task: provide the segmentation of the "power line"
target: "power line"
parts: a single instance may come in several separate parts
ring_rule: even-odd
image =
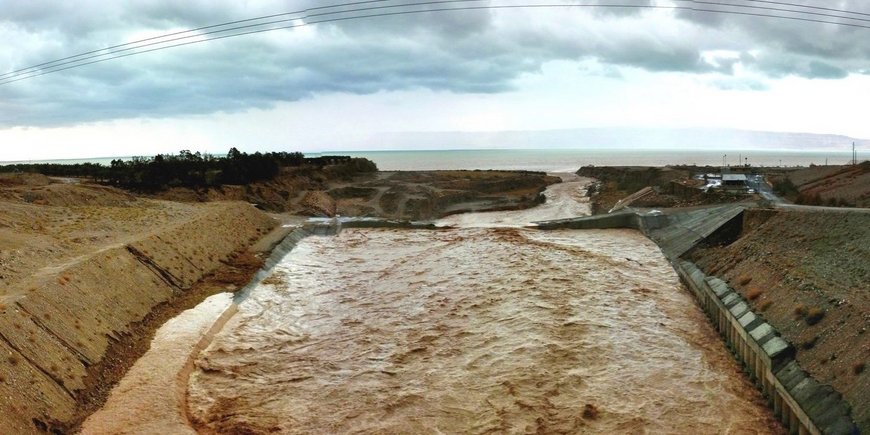
[[[23,71],[40,66],[55,63],[50,68],[98,57],[106,56],[117,53],[135,49],[209,34],[222,33],[229,31],[285,22],[307,17],[296,17],[298,18],[280,20],[224,29],[156,42],[106,53],[102,53],[76,60],[60,63],[59,61],[83,56],[87,54],[96,53],[107,49],[97,50],[41,64],[13,72],[0,75],[0,80],[12,78],[28,73]],[[114,46],[109,48],[123,47],[141,42],[164,38],[170,36],[193,32],[197,30],[220,27],[232,24],[260,20],[266,18],[289,15],[294,13],[293,12],[276,14],[266,16],[202,27],[185,31],[168,34]],[[435,1],[383,6],[372,8],[363,8],[316,14],[309,14],[308,17],[314,16],[329,15],[370,10],[447,3],[462,3],[470,1],[482,1],[480,0],[448,0],[444,1]],[[660,7],[648,5],[514,5],[510,6],[489,6],[469,9],[491,9],[511,7],[575,7],[579,6],[598,7],[613,7],[622,8],[626,7],[647,8],[688,9],[684,7]],[[384,2],[390,0],[373,0],[320,7],[307,9],[307,11],[328,9],[353,5]],[[748,6],[728,4],[719,2],[699,2],[692,0],[687,0],[693,3],[713,4],[723,6],[754,7]],[[739,13],[735,11],[707,10],[701,10],[706,12],[721,13]],[[760,9],[770,9],[790,12],[807,13],[798,11],[775,8],[769,8],[753,7]],[[434,10],[424,11],[405,11],[409,13],[438,12]],[[289,26],[283,26],[278,28],[268,29],[262,29],[265,31],[278,30]],[[839,18],[854,19],[849,17],[835,16]],[[12,81],[0,81],[1,85]],[[209,38],[203,41],[223,38]],[[167,48],[178,46],[178,44],[165,47]],[[88,62],[81,65],[91,64],[96,62]],[[697,8],[687,8],[693,10],[700,10]],[[781,18],[796,18],[794,17],[777,17]],[[306,24],[315,24],[313,21]],[[826,14],[814,14],[822,15],[831,16]],[[317,22],[325,22],[323,19]],[[249,34],[246,32],[238,34]],[[144,53],[152,50],[145,50]],[[64,70],[69,68],[56,69]],[[458,10],[460,8],[450,8]]]
[[[370,10],[449,3],[463,3],[483,0],[449,0],[422,2],[354,9],[316,14],[309,14],[308,12],[349,6],[384,2],[389,0],[368,0],[310,8],[298,11],[270,15],[207,26],[153,37],[83,53],[21,69],[0,75],[0,84],[18,80],[6,80],[33,73],[39,67],[52,68],[145,47],[211,34],[224,33],[230,31],[281,23],[316,16],[329,15]],[[691,0],[676,0],[700,4],[758,9],[814,15],[863,21],[870,21],[865,19],[787,9],[741,5],[731,3]],[[195,32],[199,30],[223,27],[234,24],[254,21],[306,12],[306,16],[222,29],[154,42],[142,45],[132,46],[138,43],[163,39],[172,36]],[[599,7],[645,7],[642,5],[594,5],[540,5],[546,7],[575,7],[580,6]],[[740,14],[735,11],[708,10],[705,12],[722,13],[733,13]],[[119,50],[111,51],[107,53],[100,52],[121,47],[129,47]],[[795,5],[807,8],[830,9],[801,5]],[[661,8],[682,9],[685,7],[660,7]],[[532,7],[536,5],[518,5],[518,7]],[[59,68],[55,70],[64,70],[69,68]],[[88,62],[81,65],[91,64],[95,62]],[[499,6],[492,6],[488,8],[499,8]],[[781,18],[796,18],[794,17],[777,17]],[[699,8],[690,8],[695,11]],[[407,13],[416,13],[411,10]],[[285,27],[280,27],[273,30],[277,30]],[[208,38],[212,40],[221,38]],[[93,55],[85,57],[88,53]],[[33,74],[36,76],[44,74]],[[648,5],[646,7],[656,7]]]
[[[0,75],[1,85],[92,64],[160,50],[233,37],[301,27],[315,24],[391,16],[458,11],[509,9],[555,8],[615,8],[684,10],[720,14],[738,15],[800,21],[870,29],[868,25],[838,22],[818,19],[734,10],[710,9],[687,6],[642,5],[630,4],[530,4],[470,6],[374,13],[344,17],[316,19],[297,24],[238,32],[226,35],[217,35],[222,33],[305,19],[394,8],[402,8],[450,3],[469,3],[483,0],[440,0],[392,5],[358,8],[329,12],[324,12],[291,18],[241,26],[201,33],[140,45],[135,44],[193,32],[204,29],[212,29],[229,25],[300,13],[301,12],[276,14],[208,26],[154,37],[63,58]],[[691,0],[678,0],[692,3],[768,10],[773,8],[716,2]],[[356,5],[380,3],[390,0],[371,0],[306,9],[307,11],[331,9]],[[119,53],[210,34],[217,36],[158,47],[123,54]],[[779,11],[816,15],[822,14],[774,8]],[[97,54],[106,49],[128,47],[118,50]],[[861,21],[870,20],[837,16],[835,17]],[[43,68],[37,67],[52,64]]]
[[[277,24],[310,18],[354,12],[443,4],[478,2],[489,0],[433,0],[383,6],[361,8],[311,14],[312,11],[366,4],[381,3],[396,0],[369,0],[311,8],[300,11],[276,14],[196,28],[153,37],[78,54],[32,66],[0,75],[0,85],[19,80],[6,80],[37,72],[35,70],[54,68],[142,48],[193,38],[268,25]],[[200,33],[192,33],[199,30],[223,27],[234,24],[255,21],[282,16],[306,14],[296,17],[227,28]],[[283,26],[264,30],[264,31],[286,29],[300,26]],[[164,38],[183,34],[190,34],[169,39]],[[223,38],[207,38],[203,42]],[[60,68],[49,72],[65,70],[70,68]],[[176,44],[165,48],[169,48],[187,44]],[[164,40],[143,44],[139,43],[157,40]],[[35,74],[27,77],[34,77],[45,74]],[[156,50],[144,50],[140,53],[150,52]],[[92,64],[97,62],[87,62],[80,65]],[[244,32],[237,35],[244,35],[250,33]],[[127,56],[116,56],[112,59]],[[105,53],[100,52],[116,49]]]
[[[812,12],[773,7],[759,6],[745,5],[715,1],[695,0],[675,0],[678,1],[689,2],[694,4],[698,4],[744,8],[756,10],[762,10],[780,12],[785,12],[830,18],[839,18],[864,22],[870,22],[870,19],[851,17],[821,12]],[[778,3],[776,2],[764,2],[767,3]],[[829,8],[818,8],[827,10]],[[753,0],[744,0],[748,2]],[[870,14],[861,14],[866,15],[870,16]]]
[[[315,7],[301,10],[221,23],[157,36],[86,52],[12,71],[0,75],[0,81],[31,72],[40,67],[51,68],[93,58],[100,57],[144,47],[210,34],[222,33],[235,30],[291,21],[292,19],[265,22],[195,34],[184,37],[155,42],[135,47],[130,46],[141,43],[204,30],[283,16],[302,14],[310,15],[312,11],[376,3],[381,3],[394,0],[367,0]],[[690,3],[766,10],[795,13],[870,22],[870,20],[845,16],[788,9],[743,5],[738,4],[695,0],[676,0]],[[803,8],[847,13],[870,16],[870,14],[839,9],[783,2],[760,0],[743,0],[750,2],[793,6]],[[484,0],[449,0],[447,1],[435,1],[384,6],[378,8],[393,8],[413,6],[422,4],[461,3]],[[578,6],[605,7],[639,7],[643,5],[575,5]],[[336,14],[370,9],[369,8],[331,12],[327,14]],[[106,53],[101,52],[129,46],[123,50],[117,50]],[[707,11],[721,13],[726,11]],[[307,17],[299,17],[293,19],[303,19]],[[572,8],[574,5],[565,5]]]
[[[151,37],[86,52],[34,65],[17,70],[8,72],[0,75],[0,80],[5,76],[63,61],[105,51],[137,44],[189,33],[237,24],[274,18],[282,16],[304,14],[310,11],[341,7],[352,6],[364,4],[381,3],[395,0],[369,0],[363,1],[352,2],[335,5],[317,7],[304,9],[297,11],[274,14],[211,25]]]
[[[773,4],[780,5],[798,7],[818,10],[822,10],[835,12],[852,14],[866,16],[870,16],[870,13],[866,13],[833,8],[824,7],[811,5],[805,5],[793,3],[784,2],[768,0],[741,0],[743,1],[755,3]]]

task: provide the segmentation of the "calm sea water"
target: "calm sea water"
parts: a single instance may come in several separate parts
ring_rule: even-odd
[[[375,162],[380,170],[486,169],[527,170],[558,172],[572,172],[583,166],[593,165],[600,166],[628,165],[643,166],[658,166],[688,164],[722,166],[724,155],[727,164],[736,166],[741,159],[754,166],[800,166],[831,164],[846,164],[850,159],[850,152],[807,152],[764,150],[737,151],[705,150],[636,150],[614,149],[545,149],[541,150],[466,150],[434,151],[399,151],[327,152],[323,154],[338,154],[369,158]]]
[[[21,164],[69,164],[71,165],[76,164],[93,163],[106,166],[110,166],[112,160],[118,159],[125,160],[131,160],[134,156],[117,156],[115,157],[100,157],[76,159],[64,159],[42,160],[29,160],[7,161],[0,161],[0,165]]]
[[[759,150],[735,151],[709,150],[684,150],[572,149],[529,149],[491,150],[425,150],[403,151],[330,151],[319,153],[306,153],[306,156],[314,157],[322,155],[348,155],[372,159],[381,170],[491,169],[548,171],[553,172],[573,172],[582,166],[593,165],[599,166],[618,165],[655,166],[690,164],[719,166],[723,164],[723,156],[728,165],[737,165],[741,160],[755,166],[802,166],[831,164],[836,165],[847,163],[850,159],[850,152]],[[107,165],[114,159],[127,159],[131,157],[102,157],[86,159],[0,162],[0,164],[21,163],[63,163],[70,164],[91,162]]]

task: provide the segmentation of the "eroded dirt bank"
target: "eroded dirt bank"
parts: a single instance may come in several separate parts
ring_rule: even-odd
[[[540,232],[510,228],[465,229],[434,231],[384,230],[346,230],[339,237],[305,239],[277,268],[273,276],[255,290],[198,361],[189,388],[190,414],[199,430],[209,433],[488,433],[591,433],[775,433],[780,430],[755,388],[747,381],[655,245],[638,233],[629,231],[576,231]]]
[[[277,222],[245,203],[182,204],[138,199],[115,189],[47,183],[37,186],[31,185],[4,190],[0,220],[0,351],[0,425],[5,433],[29,433],[41,430],[66,430],[97,406],[107,392],[107,381],[118,378],[136,356],[138,340],[172,315],[174,302],[193,303],[191,298],[210,291],[195,284],[208,277],[217,285],[234,281],[233,270],[244,275],[244,269],[258,266],[255,259],[244,256],[248,246],[274,227]],[[236,269],[225,269],[230,263],[238,265]]]
[[[485,211],[456,214],[442,218],[435,222],[437,226],[473,227],[520,227],[532,225],[536,221],[568,218],[589,215],[591,210],[588,194],[588,188],[594,180],[569,173],[551,173],[547,176],[561,179],[560,183],[550,185],[543,193],[545,201],[537,206],[522,210],[494,211]]]
[[[243,186],[230,185],[202,190],[175,188],[157,194],[160,198],[185,201],[241,200],[257,204],[265,210],[311,216],[334,216],[381,217],[393,219],[416,220],[436,219],[443,216],[462,212],[486,210],[514,210],[532,207],[540,202],[539,194],[549,185],[560,180],[539,172],[513,171],[396,171],[338,175],[334,170],[337,166],[322,167],[284,168],[275,179]]]

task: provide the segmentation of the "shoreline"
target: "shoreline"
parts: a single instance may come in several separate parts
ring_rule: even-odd
[[[155,337],[163,326],[185,312],[195,309],[212,297],[224,293],[233,294],[243,288],[263,266],[263,259],[258,256],[271,251],[292,229],[279,225],[249,247],[236,251],[231,255],[234,259],[204,277],[189,289],[152,309],[145,319],[130,326],[129,339],[116,341],[108,349],[102,362],[89,369],[89,378],[100,380],[91,386],[94,392],[89,395],[87,401],[79,404],[76,416],[68,428],[70,432],[76,432],[80,430],[87,419],[104,406],[112,391],[125,377],[136,363],[148,352]],[[233,282],[228,282],[227,277],[231,277]]]
[[[131,326],[131,332],[126,335],[130,338],[114,342],[107,351],[103,363],[93,366],[94,370],[89,370],[92,378],[100,380],[91,385],[92,393],[88,395],[88,400],[79,403],[76,415],[67,429],[71,432],[76,432],[90,415],[104,406],[112,391],[141,357],[150,350],[152,341],[161,327],[187,310],[194,309],[210,297],[226,292],[226,287],[222,287],[220,283],[213,282],[209,276],[182,295],[158,306],[143,320]],[[227,265],[223,271],[252,276],[259,269],[258,265],[246,265],[242,267]]]
[[[261,256],[256,266],[245,269],[246,281],[229,292],[220,289],[201,298],[192,295],[190,301],[198,301],[192,306],[185,304],[175,306],[174,314],[155,327],[150,336],[143,336],[139,342],[143,343],[147,340],[148,348],[134,359],[121,379],[115,380],[103,401],[71,429],[82,434],[159,432],[166,433],[198,433],[195,423],[189,414],[187,387],[197,358],[212,342],[239,310],[238,296],[249,287],[258,285],[265,276],[260,273],[270,271],[278,261],[290,252],[299,238],[315,234],[316,230],[308,231],[287,222],[297,222],[296,216],[276,215],[281,224],[252,245],[247,252],[255,251]],[[132,415],[128,412],[131,407],[139,407],[140,411]]]
[[[186,382],[185,373],[189,374],[193,367],[193,353],[215,327],[214,318],[220,319],[233,311],[232,293],[219,293],[207,298],[193,308],[184,311],[164,324],[156,331],[148,351],[132,365],[123,378],[113,388],[105,403],[73,430],[78,433],[180,433],[195,434],[186,411]],[[172,340],[160,339],[169,335],[173,336]],[[158,396],[159,400],[146,400]],[[143,379],[151,379],[146,384]]]

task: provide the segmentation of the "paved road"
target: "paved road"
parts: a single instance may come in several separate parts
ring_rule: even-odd
[[[763,198],[777,204],[783,204],[787,202],[784,199],[776,195],[769,184],[764,180],[764,175],[757,174],[747,176],[747,185],[754,190]]]
[[[870,208],[835,207],[801,205],[785,203],[775,203],[774,206],[778,208],[800,211],[820,211],[841,212],[845,213],[847,212],[870,213]]]
[[[823,206],[817,206],[799,205],[790,203],[775,194],[770,186],[764,179],[764,175],[749,175],[747,178],[747,184],[750,188],[755,189],[758,194],[763,198],[772,202],[775,207],[791,210],[804,211],[820,211],[843,212],[851,212],[870,213],[870,208],[831,207]]]

